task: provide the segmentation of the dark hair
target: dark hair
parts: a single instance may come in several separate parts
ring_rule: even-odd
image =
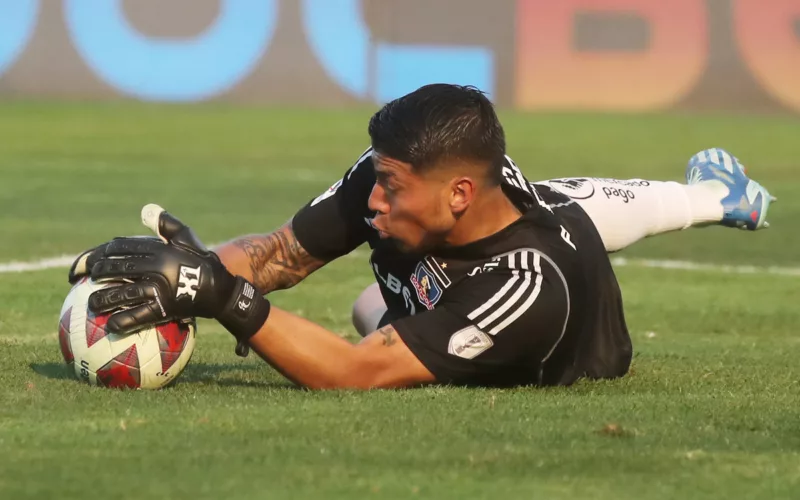
[[[370,118],[368,130],[375,151],[391,158],[411,164],[415,170],[422,171],[445,159],[457,159],[487,164],[488,169],[486,180],[498,186],[502,181],[502,168],[505,152],[505,141],[504,132],[491,102],[482,91],[474,87],[448,84],[429,84],[386,104]]]

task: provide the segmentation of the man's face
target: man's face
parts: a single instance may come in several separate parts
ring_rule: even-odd
[[[451,179],[444,173],[433,169],[422,174],[414,172],[411,165],[379,154],[374,153],[373,158],[377,180],[369,199],[369,208],[377,212],[373,224],[380,232],[382,238],[393,238],[402,251],[423,253],[442,243],[456,221],[451,206]]]

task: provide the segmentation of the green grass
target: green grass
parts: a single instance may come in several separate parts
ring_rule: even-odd
[[[55,335],[60,305],[68,289],[63,269],[0,276],[0,498],[265,498],[654,498],[797,498],[800,493],[800,278],[788,276],[676,271],[627,267],[618,269],[636,352],[631,375],[612,382],[582,382],[571,388],[498,390],[428,388],[419,390],[315,393],[296,389],[256,358],[236,358],[231,337],[211,322],[201,321],[195,356],[175,387],[159,392],[120,392],[89,388],[70,378],[63,367]],[[273,228],[336,179],[367,145],[366,123],[370,110],[325,112],[214,106],[170,107],[124,104],[2,103],[0,113],[0,262],[71,254],[116,235],[145,233],[137,218],[142,204],[156,201],[186,220],[208,243]],[[732,149],[780,200],[772,213],[773,230],[751,234],[716,227],[653,238],[623,252],[626,257],[682,259],[723,264],[800,266],[800,200],[790,196],[800,188],[800,121],[778,117],[694,116],[503,115],[511,154],[531,180],[580,174],[680,180],[686,159],[697,150],[716,145]],[[363,251],[321,270],[300,287],[273,295],[275,302],[350,338],[350,304],[371,278]]]

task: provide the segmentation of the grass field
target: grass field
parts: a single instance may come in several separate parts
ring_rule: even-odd
[[[59,308],[68,288],[65,269],[0,274],[0,498],[327,498],[543,498],[547,499],[800,498],[800,278],[794,276],[700,272],[625,267],[618,270],[636,353],[630,377],[610,382],[582,382],[571,388],[484,390],[434,387],[409,391],[311,392],[295,389],[257,358],[237,359],[230,336],[212,322],[201,322],[196,353],[177,385],[161,392],[120,392],[88,388],[71,379],[62,365],[56,334]],[[0,113],[0,263],[71,254],[117,235],[144,234],[137,217],[142,204],[157,201],[192,225],[206,242],[218,242],[244,233],[268,231],[289,218],[298,207],[332,183],[366,147],[369,111],[311,111],[214,106],[168,107],[122,104],[2,103]],[[754,234],[719,228],[686,231],[645,241],[623,253],[627,257],[674,259],[733,265],[800,267],[800,172],[800,121],[791,118],[738,116],[659,116],[529,115],[503,114],[511,154],[531,180],[572,175],[594,175],[679,180],[690,154],[716,145],[732,149],[780,200],[770,218],[774,228]],[[296,288],[273,295],[274,302],[350,337],[350,304],[372,277],[362,250],[327,267]]]

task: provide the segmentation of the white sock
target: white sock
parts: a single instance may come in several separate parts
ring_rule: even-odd
[[[566,194],[572,194],[574,201],[580,205],[593,221],[603,240],[607,251],[611,252],[620,250],[646,237],[696,226],[704,226],[721,221],[724,212],[721,201],[728,193],[728,188],[717,180],[688,185],[673,182],[651,181],[639,179],[622,180],[610,179],[585,179],[578,178],[568,180],[580,184],[580,192],[574,186],[570,189],[564,189],[564,180],[536,183],[548,185]]]

